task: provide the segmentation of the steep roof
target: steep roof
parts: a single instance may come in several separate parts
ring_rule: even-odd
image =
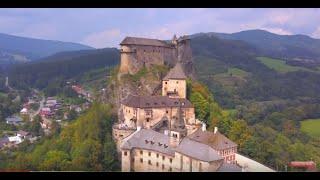
[[[8,117],[7,116],[6,121],[11,122],[22,122],[23,121],[20,117],[16,116],[12,116],[14,117]]]
[[[238,146],[237,145],[237,144],[233,142],[218,131],[215,133],[208,131],[202,131],[201,129],[197,129],[193,134],[189,135],[189,138],[195,141],[203,143],[208,145],[217,150],[221,150],[230,148]]]
[[[224,162],[220,167],[219,166],[218,172],[242,172],[242,168],[234,164],[232,164]]]
[[[183,138],[183,139],[175,150],[183,154],[205,162],[210,162],[223,159],[216,151],[209,146],[205,144],[194,141],[188,138]]]
[[[30,134],[31,133],[21,130],[20,130],[16,133],[21,135],[23,136],[26,136]]]
[[[172,156],[174,156],[174,150],[169,146],[170,138],[169,140],[170,137],[164,134],[148,129],[142,129],[139,131],[137,131],[123,140],[123,142],[121,146],[122,149],[128,149],[137,148],[151,150],[166,154]]]
[[[187,78],[182,67],[181,63],[179,61],[175,66],[175,67],[171,69],[167,75],[165,76],[163,80],[176,79],[185,79]]]
[[[189,108],[193,107],[192,103],[188,100],[183,98],[170,98],[167,96],[136,96],[130,95],[129,97],[122,101],[122,105],[123,104],[130,107],[143,108],[152,108],[171,107],[178,107],[181,105],[182,108]]]
[[[165,41],[163,41],[156,39],[143,38],[137,37],[127,37],[119,44],[122,45],[139,45],[154,46],[167,47],[171,47],[169,43],[168,45]]]
[[[217,152],[213,150],[210,146],[193,141],[187,138],[182,139],[179,145],[175,148],[169,145],[170,141],[170,136],[148,129],[142,129],[139,131],[137,131],[128,137],[124,139],[124,140],[121,146],[122,149],[130,149],[135,148],[151,150],[173,156],[175,151],[191,157],[206,162],[210,162],[223,159]]]

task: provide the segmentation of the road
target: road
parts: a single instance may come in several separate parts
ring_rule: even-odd
[[[44,96],[42,96],[42,98],[40,102],[39,103],[39,107],[37,111],[31,114],[30,115],[30,120],[33,121],[34,117],[39,114],[41,109],[43,108],[45,100]]]

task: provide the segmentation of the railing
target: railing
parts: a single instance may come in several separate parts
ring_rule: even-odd
[[[114,124],[113,127],[113,129],[124,130],[136,130],[136,128],[128,127],[129,126],[124,126],[120,127],[120,124]]]

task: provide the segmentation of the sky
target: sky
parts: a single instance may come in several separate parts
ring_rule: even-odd
[[[279,8],[273,9],[257,8],[253,9],[243,8],[236,8],[226,9],[220,8],[208,9],[204,8],[198,9],[177,9],[171,8],[167,9],[163,8],[156,9],[152,8],[135,8],[131,9],[125,8],[115,8],[87,9],[83,8],[77,9],[62,8],[44,9],[37,8],[33,9],[17,8],[19,9],[0,9],[0,33],[10,34],[19,36],[62,41],[81,43],[97,48],[114,47],[118,47],[122,39],[127,36],[133,36],[163,39],[171,39],[174,34],[181,35],[185,35],[203,32],[219,32],[230,33],[253,29],[261,29],[281,35],[303,34],[320,39],[320,9],[283,9]]]

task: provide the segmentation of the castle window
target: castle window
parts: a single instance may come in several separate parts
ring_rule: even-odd
[[[143,155],[143,151],[141,149],[140,154]]]
[[[140,158],[140,162],[143,163],[143,158]]]
[[[148,155],[151,156],[151,152],[148,152]]]
[[[125,151],[124,154],[124,156],[127,156],[127,151]]]
[[[151,160],[148,160],[148,164],[151,165],[152,165]]]
[[[180,82],[176,81],[176,85],[177,84]]]
[[[170,163],[172,163],[172,158],[170,158]]]
[[[165,156],[162,156],[162,160],[165,160]]]
[[[149,122],[150,120],[151,119],[147,118],[146,121]]]
[[[159,158],[159,154],[157,153],[156,157],[157,155],[157,158]]]
[[[164,170],[165,166],[164,168],[164,164],[162,164],[162,170]]]
[[[167,82],[164,83],[167,84]]]
[[[168,114],[168,111],[165,112]]]
[[[156,164],[157,168],[159,165],[159,163],[157,161]]]

